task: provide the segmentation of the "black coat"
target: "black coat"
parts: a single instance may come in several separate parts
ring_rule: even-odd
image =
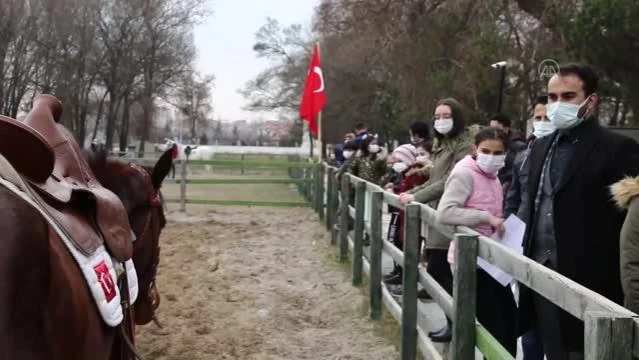
[[[615,206],[610,194],[609,186],[626,176],[636,176],[639,172],[639,144],[632,139],[612,132],[600,126],[596,120],[590,119],[574,129],[574,134],[580,139],[575,145],[575,150],[562,177],[554,188],[554,217],[557,260],[557,272],[619,304],[624,304],[620,278],[619,237],[625,214]],[[524,255],[531,256],[533,247],[531,234],[536,217],[534,205],[544,161],[551,145],[557,136],[557,132],[534,141],[529,157],[530,169],[528,188],[528,200],[530,205],[522,220],[528,224],[524,238]],[[559,324],[566,351],[583,351],[583,322],[562,311]],[[535,320],[531,289],[522,286],[520,296],[520,332],[524,333]],[[556,321],[556,319],[548,319],[544,321]]]

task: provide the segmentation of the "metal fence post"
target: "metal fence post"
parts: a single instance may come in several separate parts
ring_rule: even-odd
[[[366,187],[366,183],[362,181],[357,183],[355,187],[355,212],[354,235],[354,242],[352,268],[352,283],[355,287],[361,285],[362,280],[363,254],[363,240],[365,229],[364,225],[365,207]]]
[[[404,248],[403,285],[402,308],[401,341],[401,360],[414,360],[417,354],[417,291],[419,247],[419,237],[421,225],[420,212],[420,206],[414,204],[405,206],[404,239]]]
[[[382,305],[382,287],[381,283],[382,279],[382,219],[383,193],[380,191],[373,191],[371,198],[371,215],[370,217],[371,225],[370,273],[370,289],[369,293],[370,299],[370,319],[375,320],[381,319]]]
[[[342,200],[340,211],[340,230],[339,253],[340,262],[346,262],[348,258],[348,228],[350,215],[349,212],[350,183],[350,176],[347,174],[343,174],[341,182],[341,202]]]
[[[476,273],[478,237],[469,235],[455,234],[455,240],[456,244],[455,255],[453,294],[453,335],[449,360],[474,359],[476,340],[476,330],[475,326],[476,316]]]

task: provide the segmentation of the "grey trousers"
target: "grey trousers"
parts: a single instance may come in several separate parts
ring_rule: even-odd
[[[537,317],[537,328],[541,335],[544,350],[547,360],[584,360],[584,352],[570,352],[564,351],[562,343],[562,335],[559,324],[560,313],[564,311],[542,296],[534,293],[534,305]],[[543,265],[554,270],[554,267],[549,261]]]

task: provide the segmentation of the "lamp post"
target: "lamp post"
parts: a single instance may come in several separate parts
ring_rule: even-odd
[[[503,99],[503,95],[505,86],[505,82],[506,70],[507,62],[505,61],[501,61],[491,65],[492,68],[500,70],[499,89],[497,107],[497,113],[500,113],[502,109]]]

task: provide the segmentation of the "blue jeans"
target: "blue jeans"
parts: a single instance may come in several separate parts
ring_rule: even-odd
[[[540,334],[536,329],[532,329],[522,336],[523,360],[544,360],[544,352],[543,345]]]

